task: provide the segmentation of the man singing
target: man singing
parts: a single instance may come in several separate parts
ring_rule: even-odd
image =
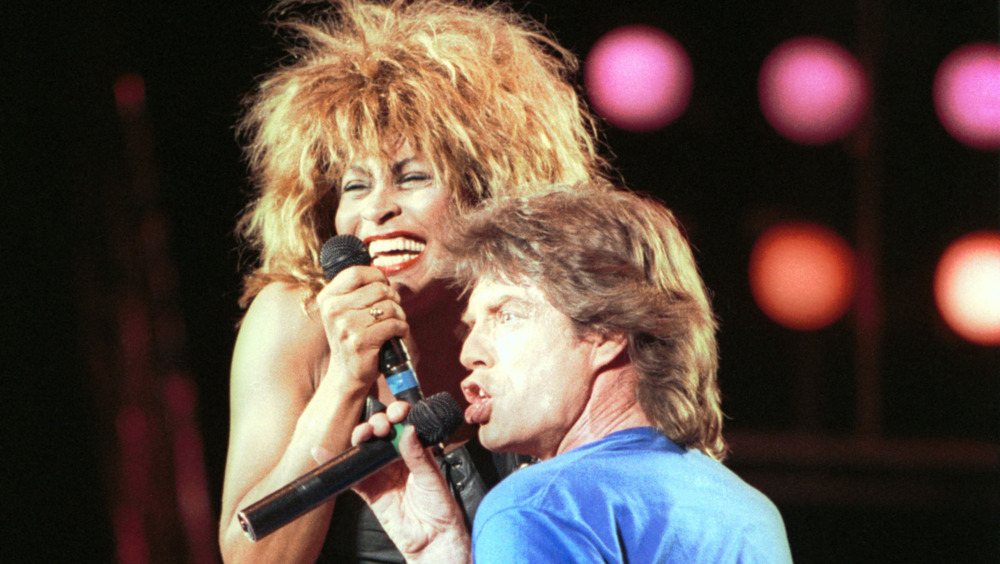
[[[463,320],[468,328],[460,362],[472,373],[461,383],[468,405],[466,422],[479,425],[480,443],[496,452],[516,452],[535,456],[541,461],[506,478],[486,496],[476,515],[470,539],[459,510],[429,450],[421,448],[411,430],[404,433],[401,444],[402,461],[359,483],[355,489],[374,511],[401,552],[411,562],[626,562],[791,562],[783,521],[774,504],[720,463],[725,453],[717,379],[716,324],[690,249],[669,209],[633,192],[576,188],[536,197],[501,200],[484,207],[461,225],[452,245],[456,281],[471,292]],[[354,430],[354,443],[388,434],[390,422],[402,421],[408,405],[400,402]]]

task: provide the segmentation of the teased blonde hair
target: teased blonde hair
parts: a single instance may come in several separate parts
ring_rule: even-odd
[[[716,320],[690,248],[673,214],[664,205],[640,194],[621,190],[588,189],[582,186],[570,191],[493,201],[458,224],[450,241],[453,277],[458,285],[470,291],[483,276],[516,284],[527,283],[539,287],[555,307],[573,321],[580,335],[591,333],[626,335],[629,359],[638,374],[637,397],[640,407],[656,428],[680,446],[699,449],[721,461],[727,451],[722,435],[723,416],[717,380]]]
[[[281,2],[273,9],[279,30],[291,33],[290,60],[269,73],[247,100],[238,126],[257,193],[236,228],[245,245],[259,254],[257,265],[244,281],[244,305],[268,282],[282,280],[318,290],[322,282],[317,258],[323,241],[334,233],[333,219],[337,204],[336,184],[347,166],[359,159],[387,153],[404,140],[431,164],[440,182],[451,190],[455,209],[461,212],[487,197],[528,194],[555,183],[573,183],[604,176],[606,164],[597,153],[595,124],[568,79],[577,71],[577,61],[539,25],[498,4],[479,8],[462,1],[418,0],[377,3],[354,0],[330,0],[326,2]]]

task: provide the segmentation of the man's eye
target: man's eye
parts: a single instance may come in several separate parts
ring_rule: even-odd
[[[513,312],[507,311],[503,311],[498,314],[498,319],[501,324],[509,322],[515,320],[517,316]]]

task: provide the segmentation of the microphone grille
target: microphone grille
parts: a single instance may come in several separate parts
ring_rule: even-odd
[[[331,279],[348,267],[358,265],[367,265],[371,263],[371,259],[363,242],[355,236],[345,234],[335,236],[326,241],[321,250],[320,263],[327,279]]]
[[[439,443],[445,440],[461,426],[464,420],[462,410],[453,397],[445,392],[441,392],[414,404],[408,415],[407,420],[414,427],[421,444],[427,446]]]

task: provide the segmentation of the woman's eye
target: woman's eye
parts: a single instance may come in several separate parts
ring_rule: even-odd
[[[362,182],[356,181],[345,183],[341,191],[345,193],[349,192],[363,189],[367,187],[367,184]]]
[[[399,181],[402,184],[418,182],[426,182],[431,180],[431,175],[424,173],[409,173],[401,177]]]
[[[507,323],[516,319],[516,315],[512,312],[508,311],[503,311],[498,314],[498,319],[501,324]]]

